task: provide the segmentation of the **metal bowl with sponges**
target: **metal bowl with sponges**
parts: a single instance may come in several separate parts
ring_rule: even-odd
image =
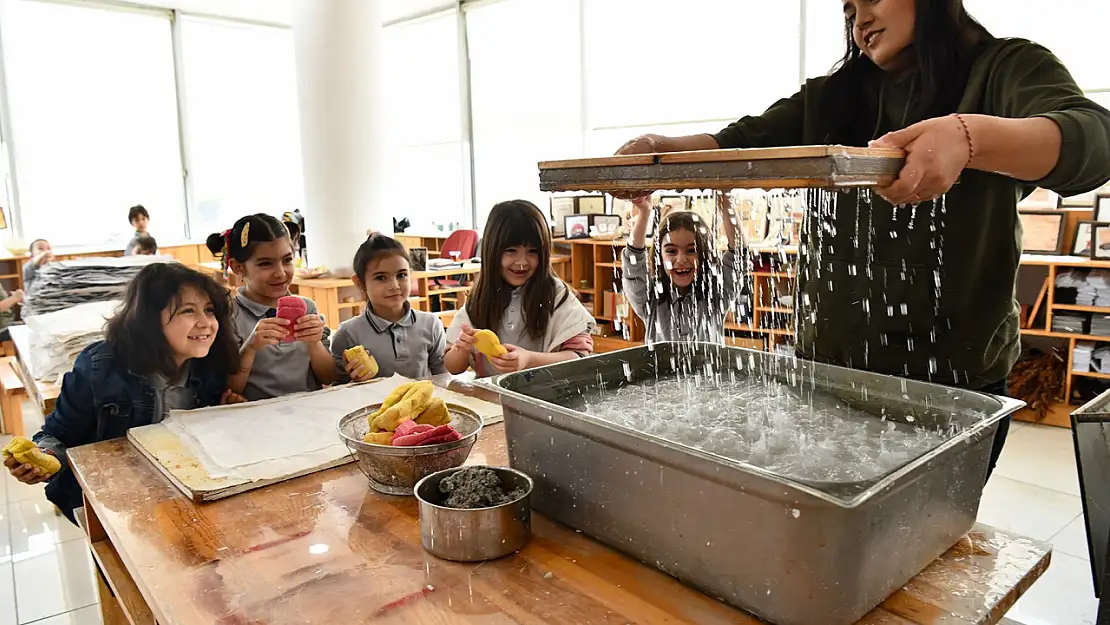
[[[338,427],[339,435],[352,453],[360,469],[369,479],[371,488],[385,494],[411,496],[416,483],[425,476],[443,470],[461,466],[466,460],[482,429],[482,418],[475,412],[462,406],[447,403],[448,412],[451,417],[450,423],[461,436],[460,440],[425,446],[398,447],[368,443],[363,440],[370,428],[368,417],[379,409],[381,404],[374,404],[361,408],[346,415],[339,420]]]

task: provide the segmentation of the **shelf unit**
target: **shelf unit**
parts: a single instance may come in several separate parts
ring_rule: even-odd
[[[579,295],[585,305],[600,325],[608,326],[613,336],[605,337],[618,342],[624,328],[617,329],[617,320],[606,314],[604,297],[606,292],[612,292],[619,288],[621,265],[620,257],[626,244],[624,239],[612,240],[572,239],[558,238],[553,241],[554,253],[569,255],[569,271],[561,275]],[[621,318],[620,322],[628,326],[630,344],[638,344],[644,340],[644,325],[630,310],[627,318]]]

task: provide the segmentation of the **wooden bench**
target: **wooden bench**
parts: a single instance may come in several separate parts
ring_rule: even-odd
[[[5,433],[17,436],[25,436],[22,412],[22,403],[26,395],[26,390],[16,371],[15,357],[1,357],[0,362],[0,433]]]

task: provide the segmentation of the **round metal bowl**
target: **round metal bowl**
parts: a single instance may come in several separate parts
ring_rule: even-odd
[[[473,562],[490,560],[506,556],[522,549],[530,538],[530,497],[534,488],[533,480],[525,473],[506,467],[485,467],[497,473],[506,489],[513,490],[523,487],[526,494],[516,500],[493,507],[474,509],[447,508],[441,505],[443,498],[438,485],[445,478],[468,467],[455,467],[424,477],[417,485],[414,493],[418,501],[422,545],[430,554],[443,559],[460,562]]]
[[[392,495],[412,495],[414,486],[424,477],[442,470],[460,466],[465,462],[482,429],[482,419],[476,412],[458,405],[446,404],[451,418],[451,425],[463,436],[460,440],[441,444],[411,447],[396,447],[366,443],[363,439],[369,429],[368,416],[377,411],[381,404],[373,404],[350,413],[341,418],[338,424],[339,434],[355,458],[360,469],[368,478],[373,489],[379,492]]]

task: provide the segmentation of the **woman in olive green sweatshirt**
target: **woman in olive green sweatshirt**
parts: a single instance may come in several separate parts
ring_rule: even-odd
[[[1006,379],[1021,350],[1015,284],[1021,250],[1021,230],[1016,209],[1017,200],[1039,185],[1066,196],[1091,191],[1110,180],[1110,112],[1085,98],[1066,68],[1047,49],[1025,40],[995,38],[966,12],[961,0],[843,0],[847,53],[831,75],[806,81],[798,93],[771,106],[763,115],[742,118],[714,135],[671,137],[644,135],[627,142],[618,154],[819,144],[905,148],[908,156],[898,178],[870,201],[858,193],[839,193],[834,206],[813,210],[798,274],[799,330],[796,347],[802,356],[835,364],[1005,394]],[[994,466],[1008,430],[1008,420],[1000,425],[989,467]]]

